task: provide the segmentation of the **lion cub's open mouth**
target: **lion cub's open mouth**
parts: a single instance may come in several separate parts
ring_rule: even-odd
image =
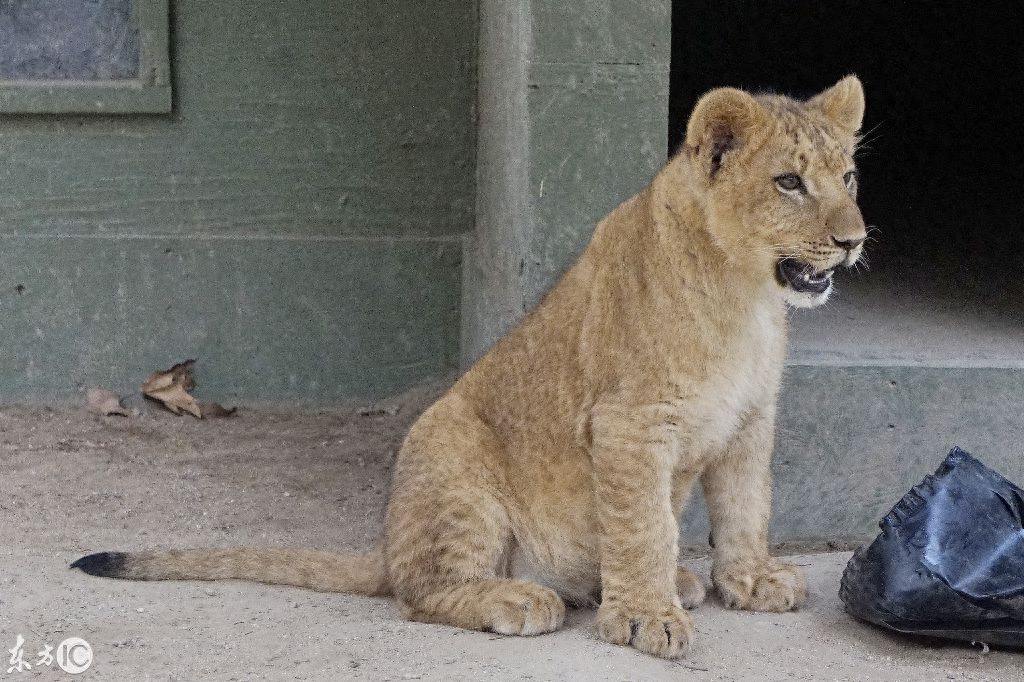
[[[778,262],[777,274],[780,284],[787,285],[797,292],[815,294],[821,294],[827,291],[831,285],[834,269],[818,272],[811,264],[795,259],[787,258]]]

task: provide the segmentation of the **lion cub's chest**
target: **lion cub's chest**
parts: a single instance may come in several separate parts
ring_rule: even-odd
[[[765,301],[752,307],[751,311],[737,324],[728,338],[723,339],[721,347],[712,350],[708,359],[706,377],[695,386],[691,386],[690,399],[682,401],[680,407],[684,412],[681,416],[687,423],[689,436],[700,442],[692,444],[709,448],[721,448],[731,439],[749,414],[773,404],[781,376],[785,350],[785,312],[780,305],[774,305],[774,301]]]

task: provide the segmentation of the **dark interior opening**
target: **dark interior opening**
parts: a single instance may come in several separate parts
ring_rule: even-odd
[[[1020,366],[1024,362],[1024,80],[1017,66],[1022,48],[1012,3],[908,2],[798,2],[778,0],[674,0],[669,133],[670,154],[679,146],[690,109],[703,92],[721,85],[807,97],[854,72],[864,83],[867,101],[864,147],[857,157],[861,175],[860,202],[866,221],[879,230],[868,254],[870,272],[843,274],[829,308],[795,315],[794,355],[797,362],[888,362],[947,365]]]

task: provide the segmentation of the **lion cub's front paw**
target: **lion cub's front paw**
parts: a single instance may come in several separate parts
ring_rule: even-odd
[[[675,658],[685,654],[694,635],[694,629],[692,620],[688,613],[682,609],[671,605],[661,609],[632,609],[622,605],[612,607],[600,606],[597,616],[597,627],[599,636],[606,641],[615,644],[632,646],[643,652],[665,658]]]
[[[732,561],[712,568],[712,581],[727,607],[757,611],[782,612],[798,608],[805,603],[807,594],[806,583],[802,572],[798,567],[769,558]]]

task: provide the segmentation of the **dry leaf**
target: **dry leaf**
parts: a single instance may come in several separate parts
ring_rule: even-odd
[[[162,402],[167,409],[177,415],[186,412],[198,418],[202,418],[203,414],[200,405],[188,392],[196,385],[192,376],[192,367],[196,360],[192,359],[177,364],[166,370],[153,373],[140,388],[146,397]]]
[[[101,389],[91,389],[87,391],[87,407],[89,411],[102,416],[118,415],[127,417],[130,413],[121,405],[119,396],[109,391]]]

